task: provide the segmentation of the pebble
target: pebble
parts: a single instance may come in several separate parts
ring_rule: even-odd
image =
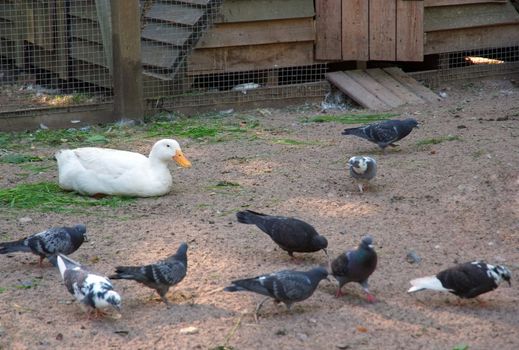
[[[304,333],[297,333],[296,336],[299,340],[304,341],[306,341],[308,339],[308,335]]]
[[[411,264],[415,263],[419,263],[422,259],[413,251],[409,251],[406,257],[407,262],[408,262]]]
[[[180,329],[180,334],[190,335],[194,334],[198,334],[199,333],[199,329],[193,326],[189,326],[191,327],[188,327]]]
[[[25,223],[32,222],[33,220],[32,218],[28,217],[23,217],[18,220],[18,221],[23,224]]]

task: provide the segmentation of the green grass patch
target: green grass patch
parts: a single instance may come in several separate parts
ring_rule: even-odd
[[[7,289],[3,287],[0,287],[0,294],[4,293]]]
[[[331,115],[319,115],[308,118],[305,122],[312,122],[317,123],[332,122],[344,124],[365,124],[374,122],[379,121],[386,120],[399,115],[392,113],[383,113],[379,114],[353,114]]]
[[[459,345],[458,345],[452,348],[454,349],[451,350],[467,350],[469,349],[469,345],[463,344]]]
[[[72,192],[65,192],[55,183],[44,182],[32,184],[22,184],[13,188],[5,189],[0,189],[0,205],[11,208],[34,209],[42,211],[65,212],[70,212],[81,208],[98,206],[119,207],[125,205],[135,200],[132,198],[113,196],[100,199],[96,199],[80,196]]]
[[[198,140],[206,140],[221,141],[231,136],[238,137],[245,134],[252,129],[256,128],[260,124],[255,120],[246,120],[232,122],[219,118],[206,118],[199,117],[195,118],[181,118],[170,121],[157,121],[150,123],[146,127],[148,137],[173,137],[180,136]]]
[[[14,153],[9,153],[0,157],[0,162],[4,163],[17,164],[33,162],[40,162],[44,160],[40,157]]]
[[[423,146],[439,144],[448,141],[462,141],[461,137],[457,136],[449,135],[447,136],[435,137],[427,139],[420,140],[416,142],[417,147],[418,146]]]
[[[287,145],[292,146],[300,146],[313,145],[317,145],[321,144],[320,142],[316,141],[309,141],[290,139],[276,139],[272,141],[275,144]]]

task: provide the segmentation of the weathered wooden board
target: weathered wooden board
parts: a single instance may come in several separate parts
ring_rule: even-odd
[[[211,48],[237,46],[252,45],[260,45],[274,43],[309,41],[314,41],[315,36],[313,18],[298,18],[300,19],[276,20],[270,21],[217,24],[209,31],[204,34],[196,46],[196,48]]]
[[[104,67],[107,67],[106,60],[104,53],[102,44],[81,40],[71,40],[70,45],[70,56],[75,59],[90,63]]]
[[[515,9],[511,3],[501,4],[484,4],[457,6],[441,7],[427,8],[424,20],[424,28],[425,32],[475,27],[479,27],[515,23],[519,23],[519,14]]]
[[[97,16],[96,11],[95,2],[91,0],[76,0],[70,1],[69,10],[69,15],[81,18],[88,19],[92,20],[97,22]]]
[[[386,72],[379,68],[372,69],[367,69],[366,73],[378,82],[388,89],[397,96],[403,101],[410,104],[418,104],[425,103],[425,100],[421,98],[417,95],[412,92]]]
[[[297,42],[295,43],[285,43],[251,46],[244,46],[209,49],[197,49],[192,52],[188,59],[188,74],[194,75],[199,74],[204,74],[268,69],[308,65],[313,64],[314,47],[313,42]]]
[[[0,3],[0,18],[10,21],[14,21],[20,18],[17,16],[16,5],[11,3]]]
[[[225,0],[221,6],[216,23],[229,22],[245,22],[267,20],[311,17],[313,18],[315,14],[313,0]]]
[[[392,107],[396,107],[405,104],[405,101],[401,99],[389,89],[384,86],[369,75],[363,70],[353,70],[351,71],[345,71],[344,73],[353,79],[371,93],[386,104]]]
[[[431,54],[475,49],[499,47],[506,47],[519,45],[519,24],[503,24],[505,25],[485,27],[483,31],[480,27],[460,29],[458,30],[438,31],[426,33],[426,38],[424,48],[424,55]]]
[[[173,67],[175,63],[178,58],[180,50],[164,45],[154,43],[146,41],[143,41],[141,45],[141,50],[142,64],[145,65],[163,68],[169,68]]]
[[[424,6],[427,7],[442,6],[463,5],[481,3],[505,3],[509,1],[507,0],[424,0]]]
[[[369,60],[389,60],[391,61],[396,59],[396,1],[380,0],[369,0],[369,21],[370,25],[369,30]]]
[[[145,39],[153,40],[153,41],[170,44],[177,46],[184,46],[189,39],[193,35],[193,31],[190,29],[185,27],[175,26],[164,23],[156,23],[152,22],[146,24],[142,31],[141,37]]]
[[[391,107],[385,103],[355,80],[343,72],[339,71],[339,72],[326,73],[326,78],[336,86],[336,87],[347,95],[360,105],[366,108],[377,110],[387,110]]]
[[[423,49],[424,43],[423,26],[424,14],[423,1],[411,1],[397,0],[396,25],[396,61],[423,61]]]
[[[175,2],[185,3],[188,4],[193,5],[197,5],[204,6],[210,3],[213,0],[176,0]]]
[[[435,102],[439,101],[439,96],[438,96],[430,90],[416,81],[416,80],[411,77],[403,72],[400,68],[394,67],[390,67],[382,69],[387,73],[392,76],[392,77],[421,98],[427,101],[431,102]]]
[[[2,38],[8,40],[15,40],[19,37],[15,30],[15,24],[11,22],[7,21],[0,21],[0,38]]]
[[[101,44],[103,42],[100,29],[97,23],[90,20],[77,17],[70,17],[70,36],[72,37],[90,41]]]
[[[169,4],[155,3],[151,7],[146,14],[146,18],[164,21],[177,24],[188,25],[194,25],[197,23],[204,13],[204,11],[200,9],[178,5],[173,4]]]
[[[363,0],[348,0],[342,2],[342,60],[354,60],[367,61],[369,58],[369,5],[367,1]]]
[[[98,65],[90,64],[83,60],[77,61],[72,60],[71,65],[73,68],[72,78],[73,77],[77,79],[83,81],[102,87],[109,89],[113,89],[113,86],[108,68],[103,67]]]
[[[342,42],[342,11],[341,0],[316,0],[316,31],[315,58],[318,60],[342,60],[342,52],[341,48]]]

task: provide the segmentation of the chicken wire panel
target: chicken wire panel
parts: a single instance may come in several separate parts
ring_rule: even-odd
[[[519,45],[514,47],[498,48],[489,48],[466,51],[452,52],[440,55],[439,62],[439,78],[445,81],[449,80],[466,79],[481,77],[501,73],[506,70],[507,71],[512,67],[516,67],[519,60]]]
[[[109,8],[104,7],[109,1],[83,0],[0,0],[0,112],[22,112],[26,110],[32,113],[34,109],[63,107],[96,103],[110,101],[112,84],[110,77],[107,53],[104,48],[110,40],[108,29],[110,17]]]

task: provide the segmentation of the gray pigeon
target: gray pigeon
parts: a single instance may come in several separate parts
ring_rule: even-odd
[[[357,181],[358,187],[361,193],[364,191],[364,186],[368,187],[367,186],[369,181],[376,176],[377,168],[377,164],[374,158],[364,156],[356,156],[350,158],[348,162],[349,170],[350,175]]]
[[[414,279],[410,281],[412,286],[407,293],[411,293],[427,289],[452,293],[461,298],[474,298],[482,294],[496,289],[502,281],[507,281],[511,286],[511,273],[509,269],[500,265],[493,265],[480,261],[474,261],[463,263],[442,271],[434,276],[430,276]]]
[[[343,295],[341,291],[342,286],[350,282],[355,282],[360,283],[363,289],[367,293],[367,302],[374,302],[375,300],[374,296],[369,292],[368,285],[368,279],[375,270],[377,265],[377,255],[373,248],[373,239],[369,236],[365,236],[356,250],[346,252],[334,259],[331,265],[332,274],[337,280],[339,284],[336,297],[339,297]]]
[[[245,211],[241,211],[236,214],[238,222],[246,224],[253,224],[269,235],[274,242],[282,249],[288,252],[289,256],[293,257],[293,252],[314,252],[323,250],[327,256],[326,249],[328,245],[327,239],[319,234],[311,225],[301,220],[293,218],[280,216],[272,216],[252,211],[251,209]]]
[[[5,254],[15,252],[30,252],[40,257],[39,266],[42,266],[42,262],[44,258],[48,258],[55,267],[56,265],[56,254],[60,253],[68,255],[76,251],[81,246],[84,241],[88,241],[86,233],[86,226],[82,224],[78,224],[73,227],[54,227],[39,233],[34,234],[16,241],[0,243],[0,254]]]
[[[260,294],[266,296],[256,307],[255,316],[265,301],[272,297],[277,302],[283,302],[289,310],[293,303],[302,301],[310,297],[314,292],[321,280],[327,278],[329,272],[323,267],[316,267],[308,271],[301,271],[285,270],[252,278],[238,280],[232,281],[232,285],[224,288],[224,291],[232,292],[241,291],[248,291]]]
[[[83,305],[99,314],[106,308],[112,307],[119,311],[121,307],[121,299],[118,293],[114,291],[111,283],[108,278],[92,273],[85,269],[77,262],[62,254],[58,254],[57,259],[58,268],[68,291],[71,294]]]
[[[377,144],[378,146],[384,150],[388,146],[396,147],[394,143],[409,135],[413,128],[418,128],[418,123],[415,119],[410,118],[403,120],[389,120],[366,125],[354,128],[348,128],[343,131],[341,135],[352,135],[360,137]]]
[[[155,289],[168,308],[170,307],[168,300],[165,296],[171,286],[178,284],[186,276],[187,270],[187,253],[188,245],[182,242],[176,253],[168,258],[153,264],[142,266],[120,266],[116,267],[116,273],[108,277],[112,279],[121,279],[134,280],[145,285],[150,288]]]

